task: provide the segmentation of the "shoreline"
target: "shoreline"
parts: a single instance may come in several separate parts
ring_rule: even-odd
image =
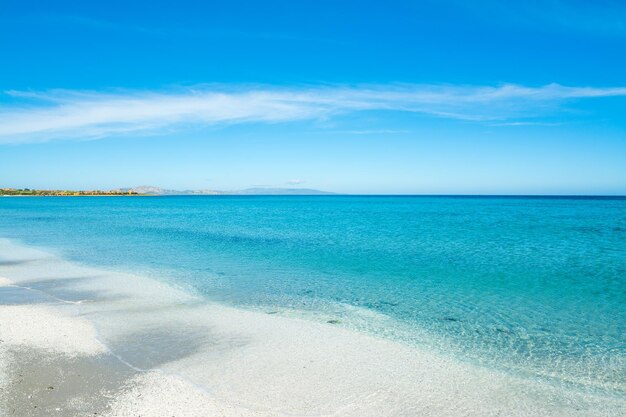
[[[0,345],[0,363],[4,411],[21,407],[29,412],[14,415],[73,415],[70,407],[88,403],[99,405],[98,415],[158,416],[167,411],[170,415],[279,416],[291,415],[348,416],[494,416],[498,415],[519,416],[619,416],[626,410],[626,401],[611,397],[562,391],[553,386],[515,377],[441,357],[433,353],[328,324],[211,304],[197,297],[147,277],[110,272],[74,264],[37,249],[0,239]],[[65,381],[48,374],[50,386],[40,377],[25,388],[16,382],[29,369],[31,374],[54,373],[54,369],[65,371]],[[73,369],[82,369],[81,377],[68,378]],[[102,376],[88,384],[84,379],[89,374]],[[57,364],[37,368],[36,363]]]
[[[156,195],[147,194],[127,195],[113,195],[102,194],[98,195],[0,195],[0,197],[151,197]]]

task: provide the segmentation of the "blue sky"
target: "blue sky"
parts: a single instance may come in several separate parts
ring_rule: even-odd
[[[339,192],[364,193],[626,194],[626,3],[617,1],[468,2],[455,0],[398,2],[299,1],[265,2],[63,1],[47,2],[0,0],[0,185],[37,188],[111,188],[149,184],[170,188],[205,188],[228,190],[259,186],[316,188]]]

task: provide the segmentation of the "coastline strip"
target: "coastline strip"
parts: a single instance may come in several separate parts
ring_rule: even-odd
[[[522,379],[438,356],[432,353],[331,325],[295,318],[238,309],[212,303],[147,277],[94,269],[53,256],[43,251],[0,239],[0,275],[6,278],[0,291],[0,311],[0,340],[7,329],[11,329],[9,340],[23,341],[0,344],[3,386],[11,388],[2,392],[28,393],[22,407],[39,404],[37,410],[17,415],[72,415],[74,404],[100,403],[100,413],[116,416],[159,416],[166,410],[178,416],[277,416],[298,415],[379,417],[383,416],[621,416],[626,409],[625,400],[566,390],[536,381]],[[38,386],[20,390],[17,376],[29,370],[41,382],[54,373],[64,395],[56,402],[50,400],[50,391]],[[30,334],[22,334],[15,314],[20,308],[33,323],[39,320]],[[83,372],[100,376],[99,382],[85,383]],[[5,408],[18,406],[4,398]],[[68,332],[79,341],[64,340]],[[53,321],[57,324],[46,329],[40,328]],[[47,367],[38,365],[46,361],[56,365]],[[38,413],[46,407],[51,414]],[[84,355],[65,355],[68,351]]]

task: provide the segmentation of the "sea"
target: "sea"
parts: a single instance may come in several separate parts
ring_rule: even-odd
[[[571,389],[623,397],[626,393],[626,197],[424,196],[327,196],[0,197],[0,237],[45,249],[74,262],[105,269],[144,275],[190,292],[209,302],[328,323],[430,350],[458,360]]]

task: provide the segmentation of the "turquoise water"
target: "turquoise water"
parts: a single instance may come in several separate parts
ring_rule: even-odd
[[[145,274],[177,285],[216,301],[281,314],[300,314],[316,320],[327,321],[442,352],[467,361],[559,385],[617,395],[626,393],[626,198],[360,197],[356,196],[284,197],[192,197],[64,198],[0,198],[0,236],[47,248],[69,259],[92,265]]]

